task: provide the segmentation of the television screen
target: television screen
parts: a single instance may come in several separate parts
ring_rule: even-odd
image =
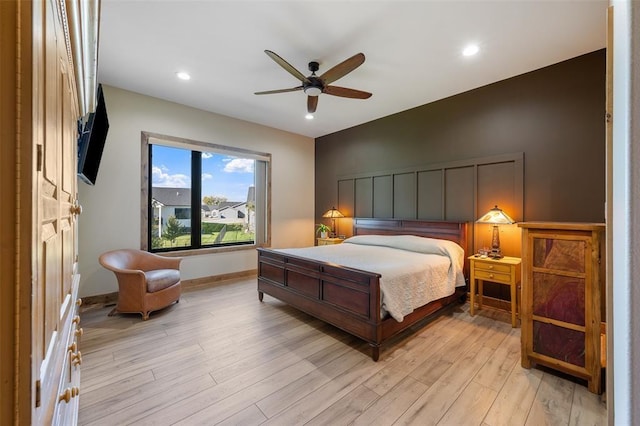
[[[100,163],[109,126],[108,118],[101,85],[99,85],[97,94],[96,111],[90,114],[79,138],[78,149],[78,176],[85,182],[91,185],[95,184]]]

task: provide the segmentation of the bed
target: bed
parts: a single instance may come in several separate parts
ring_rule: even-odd
[[[410,220],[354,218],[353,239],[347,239],[342,245],[316,247],[308,249],[258,249],[258,295],[261,302],[265,293],[311,315],[337,327],[369,343],[372,349],[371,356],[375,362],[379,359],[380,347],[392,337],[422,320],[445,310],[450,304],[466,300],[466,280],[468,268],[465,254],[468,248],[467,224],[463,222],[435,222]],[[419,307],[393,312],[396,307],[386,306],[389,296],[383,296],[383,289],[392,280],[403,280],[391,276],[390,272],[372,272],[352,266],[343,266],[346,261],[334,262],[329,250],[336,249],[346,252],[360,249],[360,245],[388,246],[381,236],[400,236],[401,244],[410,244],[412,249],[417,240],[414,236],[443,240],[445,248],[452,241],[462,248],[462,274],[454,272],[455,287],[442,297],[442,290],[437,299]],[[318,256],[321,260],[311,258],[307,254],[313,249],[324,254]],[[387,270],[381,267],[373,267],[369,270]],[[414,267],[407,264],[407,273]],[[424,242],[418,241],[421,249]]]

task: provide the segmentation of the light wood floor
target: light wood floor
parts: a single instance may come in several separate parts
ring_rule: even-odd
[[[380,362],[372,362],[367,345],[266,295],[263,303],[258,302],[255,278],[223,283],[213,287],[185,292],[179,304],[151,315],[150,321],[142,322],[140,315],[106,316],[111,308],[88,308],[81,314],[81,324],[85,332],[81,342],[82,362],[79,425],[198,425],[352,425],[589,425],[606,425],[606,408],[597,395],[590,394],[583,385],[537,369],[523,369],[520,365],[520,329],[511,329],[508,313],[485,309],[473,318],[468,315],[468,304],[458,306],[428,324],[403,334],[381,350]]]

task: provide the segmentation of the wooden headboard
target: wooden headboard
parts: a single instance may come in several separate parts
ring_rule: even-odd
[[[431,221],[400,219],[353,218],[353,235],[415,235],[423,237],[443,239],[452,241],[460,245],[465,250],[465,261],[464,274],[468,279],[468,261],[466,258],[470,252],[469,241],[467,237],[467,222]]]

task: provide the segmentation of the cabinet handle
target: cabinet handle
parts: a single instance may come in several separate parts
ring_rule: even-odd
[[[75,387],[71,388],[66,388],[64,392],[63,393],[59,395],[58,402],[62,402],[69,403],[71,399],[79,395],[79,389],[78,387]]]
[[[83,210],[81,205],[79,204],[77,200],[76,201],[74,205],[70,207],[70,213],[75,216],[81,215]]]
[[[73,323],[77,324],[78,326],[80,322],[80,317],[76,315],[73,319],[72,322]]]
[[[82,305],[82,303],[83,303],[81,298],[79,298],[76,300],[76,304],[78,307]]]
[[[74,333],[77,338],[78,336],[78,338],[83,336],[83,328],[80,328],[76,329]]]
[[[59,395],[58,402],[62,402],[63,400],[66,404],[67,403],[71,400],[72,396],[72,392],[71,388],[66,388],[64,392],[63,393]]]
[[[69,346],[68,347],[68,351],[73,352],[75,352],[77,350],[77,346],[76,342],[74,342]]]
[[[81,351],[77,351],[79,352],[72,353],[71,356],[71,360],[74,365],[74,366],[78,366],[82,364],[82,358]]]

